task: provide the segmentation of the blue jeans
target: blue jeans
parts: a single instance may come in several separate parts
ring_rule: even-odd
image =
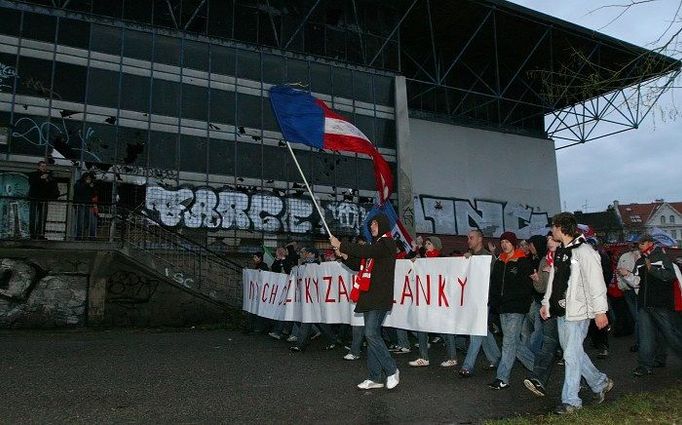
[[[472,372],[474,371],[475,364],[480,350],[482,347],[487,360],[492,364],[498,364],[501,355],[494,336],[489,330],[486,336],[478,336],[472,335],[470,338],[468,349],[462,368]]]
[[[557,318],[552,316],[546,320],[542,321],[543,331],[542,329],[543,339],[542,346],[540,352],[536,354],[533,369],[530,375],[531,377],[539,380],[542,385],[546,387],[547,383],[555,362],[556,350],[559,344],[557,325]]]
[[[509,384],[511,372],[516,358],[518,357],[525,367],[531,370],[533,369],[534,355],[527,346],[521,343],[520,338],[525,315],[520,313],[501,313],[500,318],[503,335],[502,353],[497,371],[497,379]]]
[[[391,342],[391,343],[403,348],[411,348],[410,342],[409,340],[408,331],[401,329],[393,328],[389,328],[388,332]]]
[[[633,288],[624,292],[624,297],[629,311],[632,317],[634,322],[635,338],[636,343],[639,344],[639,336],[638,338],[639,333],[637,321],[638,319],[637,296]]]
[[[541,306],[539,302],[535,301],[531,305],[530,310],[526,317],[529,325],[532,325],[532,330],[526,343],[529,349],[535,354],[539,353],[541,351],[543,343],[543,322],[540,316],[539,311]]]
[[[337,338],[329,324],[320,323],[316,324],[308,323],[301,323],[300,329],[296,345],[301,348],[305,348],[309,344],[310,340],[310,333],[315,325],[320,331],[323,337],[327,340],[328,344],[333,344],[337,343]]]
[[[669,309],[652,307],[640,307],[638,314],[639,340],[638,362],[640,366],[652,370],[654,357],[660,361],[665,361],[665,356],[660,354],[661,346],[668,347],[677,353],[678,357],[682,358],[682,319],[679,314]]]
[[[557,324],[559,339],[563,352],[565,364],[565,373],[564,382],[562,390],[562,403],[578,407],[582,406],[582,401],[579,396],[581,377],[584,377],[587,383],[594,393],[600,393],[607,385],[608,379],[606,375],[598,370],[584,351],[583,344],[589,328],[590,319],[575,321],[567,321],[565,316],[557,318]]]
[[[381,334],[381,327],[387,313],[387,311],[371,310],[364,313],[365,332],[365,336],[368,345],[367,364],[369,372],[368,379],[377,382],[382,382],[382,375],[389,376],[395,374],[397,367],[395,362],[387,348]]]
[[[362,343],[365,336],[365,330],[364,326],[352,326],[352,342],[351,346],[350,353],[356,356],[360,356],[362,349]]]
[[[448,359],[456,360],[457,358],[456,354],[455,335],[453,334],[439,334],[444,341],[445,342]],[[419,345],[420,358],[425,360],[429,360],[428,339],[428,332],[417,332],[417,334]]]

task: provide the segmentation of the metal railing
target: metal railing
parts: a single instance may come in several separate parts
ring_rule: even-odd
[[[0,196],[0,240],[98,241],[110,243],[112,247],[121,251],[134,261],[169,279],[180,287],[196,296],[221,305],[240,307],[242,295],[242,266],[220,255],[172,230],[162,226],[151,218],[138,211],[133,211],[109,204],[80,204],[68,201],[39,201],[18,197]]]

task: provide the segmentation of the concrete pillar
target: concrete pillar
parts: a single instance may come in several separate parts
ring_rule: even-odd
[[[414,237],[415,235],[415,220],[414,205],[412,189],[412,165],[409,146],[410,140],[410,133],[408,103],[406,88],[406,80],[404,76],[397,76],[395,79],[395,112],[396,134],[397,166],[397,176],[398,214],[403,224],[409,233]]]

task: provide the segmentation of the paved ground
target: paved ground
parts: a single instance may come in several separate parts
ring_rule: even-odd
[[[471,379],[456,378],[454,371],[435,366],[417,369],[409,368],[407,363],[414,355],[397,356],[401,373],[401,384],[394,390],[358,391],[354,386],[365,378],[365,360],[353,362],[341,360],[345,350],[325,352],[318,341],[304,353],[289,353],[286,344],[261,335],[249,336],[226,330],[201,331],[197,330],[168,332],[117,330],[109,331],[46,332],[0,331],[0,423],[313,423],[373,424],[386,423],[478,423],[485,419],[548,411],[557,403],[563,374],[562,367],[556,367],[547,398],[535,398],[522,386],[523,369],[517,362],[510,389],[499,391],[489,390],[485,384],[493,379],[493,373],[481,371]],[[627,351],[633,340],[613,338],[611,359],[596,361],[616,382],[609,400],[629,393],[682,384],[682,362],[671,356],[667,369],[659,369],[654,377],[634,379],[629,373],[635,364],[633,355]],[[444,349],[432,348],[432,364],[443,360]]]

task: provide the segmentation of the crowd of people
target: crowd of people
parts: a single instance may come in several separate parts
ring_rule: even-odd
[[[584,349],[584,340],[589,339],[599,358],[609,357],[609,330],[616,336],[635,334],[635,344],[629,349],[638,356],[632,372],[635,377],[651,375],[655,368],[665,367],[668,351],[682,358],[682,315],[674,300],[677,277],[671,260],[650,235],[644,235],[620,255],[616,264],[596,239],[581,234],[573,213],[561,213],[552,218],[551,232],[521,241],[513,232],[504,232],[500,237],[500,253],[492,240],[486,245],[481,230],[470,230],[467,239],[468,249],[466,253],[451,252],[450,256],[490,255],[491,265],[488,304],[488,334],[484,336],[449,335],[430,335],[425,332],[412,333],[417,344],[412,345],[409,331],[382,327],[383,319],[391,309],[393,300],[393,275],[396,258],[430,258],[443,256],[441,240],[437,236],[418,237],[409,253],[399,249],[391,238],[386,217],[379,215],[370,221],[371,242],[360,236],[351,241],[329,237],[334,252],[323,257],[312,247],[296,248],[295,242],[277,249],[276,258],[269,269],[260,252],[253,256],[254,268],[289,274],[293,266],[324,261],[340,261],[358,272],[350,297],[356,304],[355,312],[364,314],[365,326],[358,326],[280,322],[270,323],[264,319],[249,314],[248,329],[252,332],[268,332],[269,337],[290,342],[292,352],[303,352],[312,340],[321,336],[325,339],[324,350],[344,347],[349,351],[342,358],[353,362],[363,357],[363,339],[366,346],[368,378],[358,385],[359,389],[393,388],[399,384],[400,375],[392,355],[418,354],[408,365],[417,368],[430,366],[429,348],[433,342],[445,344],[446,357],[439,366],[456,369],[458,377],[467,378],[475,374],[478,355],[482,347],[486,361],[482,369],[495,370],[495,379],[487,385],[494,390],[509,389],[512,369],[518,359],[527,371],[524,386],[536,396],[545,396],[547,384],[556,365],[564,365],[564,379],[560,403],[554,411],[559,414],[573,413],[583,405],[579,393],[583,379],[592,392],[595,403],[602,403],[615,382],[595,367]]]

